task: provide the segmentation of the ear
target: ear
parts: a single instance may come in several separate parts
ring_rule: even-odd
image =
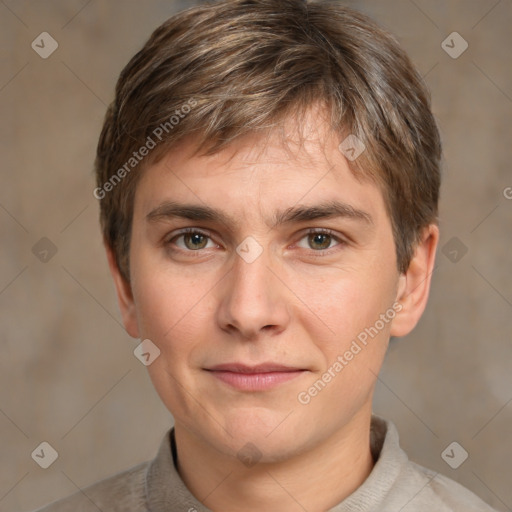
[[[113,250],[104,238],[104,245],[107,255],[108,262],[110,270],[115,286],[119,305],[123,321],[124,326],[129,335],[134,338],[139,338],[139,332],[135,305],[130,284],[125,279],[119,270],[115,255]]]
[[[390,335],[396,337],[404,336],[412,331],[417,324],[425,309],[429,294],[431,279],[435,261],[435,256],[439,238],[439,229],[437,225],[431,224],[423,230],[422,236],[416,247],[414,254],[407,271],[400,275],[396,300],[403,306],[392,321]]]

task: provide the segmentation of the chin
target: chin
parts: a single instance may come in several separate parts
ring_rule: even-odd
[[[224,430],[220,428],[215,429],[220,435],[222,439],[221,443],[228,449],[226,453],[237,454],[242,450],[242,455],[245,446],[252,445],[257,448],[257,455],[261,458],[261,462],[274,462],[289,458],[297,449],[297,445],[302,444],[301,438],[307,437],[307,432],[297,424],[297,417],[287,417],[290,411],[276,411],[260,407],[253,408],[241,408],[224,414]],[[250,446],[246,449],[250,451]]]

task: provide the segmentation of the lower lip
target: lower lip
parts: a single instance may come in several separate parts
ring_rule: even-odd
[[[304,370],[296,370],[298,371],[280,372],[256,373],[252,374],[248,373],[239,373],[227,371],[209,371],[213,376],[237,389],[247,391],[264,391],[275,387],[280,384],[291,380],[303,374]]]

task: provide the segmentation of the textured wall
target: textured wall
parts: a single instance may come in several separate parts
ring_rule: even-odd
[[[1,120],[0,231],[2,243],[0,269],[0,512],[29,510],[152,457],[172,419],[153,390],[145,369],[131,353],[137,342],[124,333],[100,241],[97,202],[93,197],[92,162],[102,119],[119,71],[155,27],[174,12],[193,4],[185,1],[85,0],[32,2],[7,0],[0,3],[0,102]],[[512,2],[508,0],[366,0],[345,3],[361,8],[394,32],[412,56],[432,91],[434,109],[444,137],[445,157],[441,207],[442,237],[429,305],[417,329],[408,337],[392,343],[377,388],[374,411],[394,421],[410,458],[463,483],[499,510],[511,510],[512,408],[511,346],[512,306],[512,187],[511,156],[512,70],[509,50],[512,44]],[[45,471],[32,460],[31,452],[44,440],[57,450],[60,458]],[[446,465],[440,453],[454,440],[466,449],[470,457],[456,470]],[[45,60],[30,47],[33,40],[45,30],[58,42],[58,49]],[[440,44],[454,30],[470,45],[462,55],[453,59]],[[452,56],[463,48],[461,39],[447,39]],[[44,48],[36,48],[40,52],[52,49],[47,38]]]

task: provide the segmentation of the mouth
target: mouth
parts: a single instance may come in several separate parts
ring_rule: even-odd
[[[279,385],[294,379],[309,371],[302,368],[290,367],[273,363],[268,363],[252,366],[239,363],[229,363],[210,367],[212,368],[204,368],[215,378],[232,387],[242,391],[263,391],[271,389]]]

